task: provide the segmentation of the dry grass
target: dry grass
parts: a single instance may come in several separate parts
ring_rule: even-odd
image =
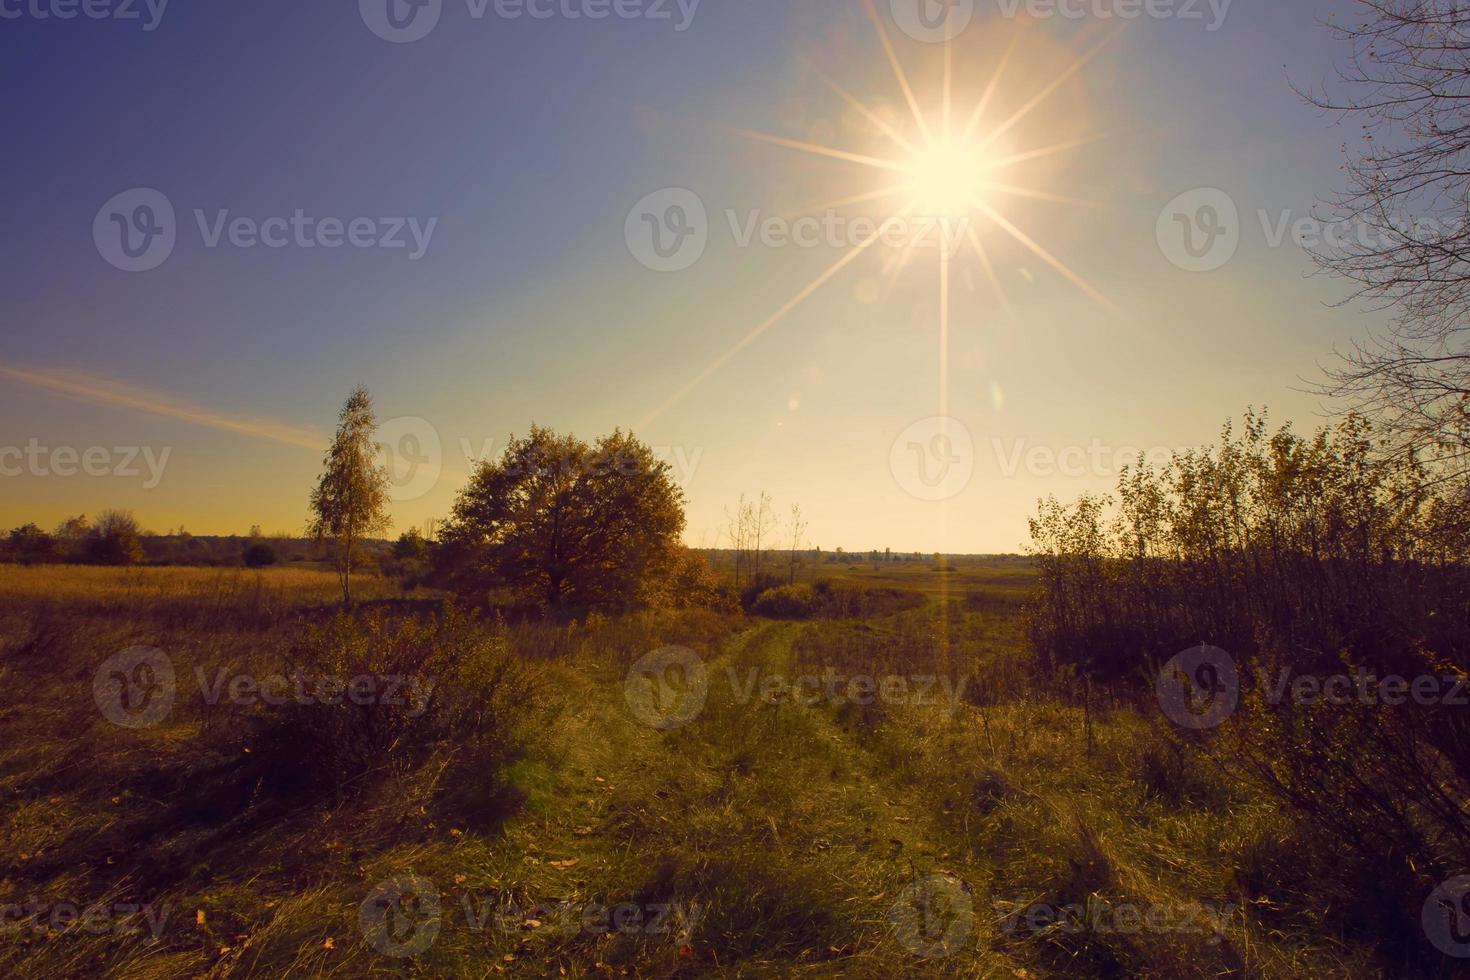
[[[329,573],[0,568],[0,683],[19,695],[0,708],[3,888],[10,901],[139,902],[170,911],[159,938],[64,928],[0,933],[0,967],[15,975],[165,977],[426,975],[775,976],[1380,976],[1372,950],[1338,945],[1302,924],[1262,919],[1236,871],[1268,864],[1282,817],[1238,785],[1199,768],[1128,704],[1094,704],[1091,750],[1075,693],[1037,674],[1025,653],[1017,587],[1005,580],[989,591],[974,570],[967,599],[862,622],[781,623],[696,612],[653,612],[550,623],[463,622],[420,601],[375,599],[350,622],[334,618],[335,580]],[[221,667],[264,673],[291,661],[319,668],[425,670],[448,676],[453,701],[420,725],[393,714],[344,715],[315,709],[209,706],[182,697],[158,727],[128,731],[106,721],[92,699],[92,673],[105,657],[133,643],[166,649],[182,678]],[[732,679],[824,670],[972,675],[978,687],[955,704],[851,706],[744,697]],[[666,643],[694,648],[710,670],[707,702],[689,725],[662,732],[638,722],[623,699],[628,665]],[[385,955],[361,920],[384,881],[428,882],[440,900],[433,940],[403,959]],[[1184,916],[1204,906],[1227,913],[1220,928],[1177,931],[1073,929],[1016,919],[1037,904],[1112,910],[1124,905]],[[943,956],[925,955],[897,923],[933,880],[974,911]],[[395,922],[412,938],[424,909]],[[655,909],[671,928],[648,930]]]

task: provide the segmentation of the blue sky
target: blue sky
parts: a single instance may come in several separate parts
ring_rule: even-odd
[[[1094,206],[1007,199],[1004,215],[1116,305],[1116,317],[997,227],[980,229],[1011,307],[1003,308],[969,252],[951,264],[946,397],[940,394],[938,262],[920,255],[889,280],[877,249],[858,258],[655,418],[651,413],[845,253],[842,242],[814,249],[737,245],[724,213],[773,215],[876,185],[867,168],[741,137],[736,128],[868,151],[882,138],[812,72],[815,66],[909,136],[912,120],[872,25],[857,0],[702,1],[684,31],[671,19],[475,18],[465,0],[445,0],[438,26],[416,43],[390,44],[369,30],[357,3],[169,4],[152,31],[138,20],[36,17],[55,0],[5,0],[0,35],[4,128],[0,385],[0,446],[171,447],[169,471],[152,489],[133,477],[24,473],[0,478],[0,523],[55,523],[68,513],[129,506],[154,530],[300,530],[320,456],[309,447],[356,382],[371,387],[383,417],[424,419],[441,445],[432,487],[394,505],[399,528],[445,514],[467,470],[462,445],[496,447],[534,421],[587,436],[628,425],[686,465],[691,544],[718,545],[723,511],[744,491],[804,505],[815,545],[1002,552],[1021,547],[1036,498],[1108,487],[1108,466],[1070,476],[1006,463],[1020,451],[1196,445],[1252,403],[1310,427],[1319,403],[1299,390],[1331,352],[1374,321],[1324,304],[1343,293],[1290,244],[1271,248],[1257,214],[1303,216],[1332,189],[1350,130],[1312,111],[1289,87],[1326,81],[1342,47],[1318,21],[1344,3],[1234,1],[1218,31],[1180,17],[1135,20],[1009,134],[1021,150],[1083,135],[1105,138],[1023,167],[1017,182]],[[1019,48],[981,128],[1005,117],[1115,26],[1095,16],[1004,18],[999,0],[984,0],[952,48],[955,103],[972,104],[1012,38]],[[422,258],[407,249],[208,246],[194,214],[260,222],[297,211],[313,219],[434,222]],[[693,267],[668,274],[643,267],[625,239],[625,221],[639,198],[672,186],[691,190],[709,210],[708,247]],[[1169,262],[1155,229],[1165,204],[1196,187],[1223,189],[1241,212],[1238,252],[1220,270],[1190,273]],[[159,190],[176,210],[177,245],[152,271],[123,272],[101,256],[92,229],[104,202],[135,187]],[[940,501],[924,499],[893,460],[905,430],[942,411],[975,445],[968,480]],[[936,110],[941,46],[906,37],[883,0],[876,9],[925,112]]]

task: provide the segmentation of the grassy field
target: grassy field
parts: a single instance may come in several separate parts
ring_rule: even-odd
[[[335,613],[336,578],[319,572],[0,568],[0,789],[5,797],[0,967],[13,976],[832,976],[1385,976],[1371,949],[1334,936],[1289,890],[1290,826],[1251,790],[1202,765],[1149,703],[1093,698],[1063,678],[1037,676],[1022,615],[1030,574],[1025,563],[992,559],[937,572],[931,562],[823,567],[844,579],[923,592],[923,606],[875,619],[783,622],[696,610],[523,623],[459,614],[371,579],[358,586],[365,601],[350,620]],[[326,679],[377,683],[359,699]]]

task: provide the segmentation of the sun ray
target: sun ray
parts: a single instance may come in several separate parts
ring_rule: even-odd
[[[972,224],[966,230],[968,239],[975,250],[988,279],[996,293],[1003,307],[1008,313],[1012,312],[1012,307],[1008,295],[1005,291],[995,271],[991,260]]]
[[[863,0],[870,18],[875,28],[882,46],[892,67],[899,85],[909,106],[919,130],[925,142],[931,144],[933,140],[914,94],[880,19],[872,0]]]
[[[886,220],[868,239],[855,245],[843,256],[785,303],[782,307],[729,348],[637,424],[639,429],[644,428],[687,395],[740,351],[777,324],[789,313],[812,295],[834,276],[862,254],[883,235],[890,224],[903,220],[909,209],[907,208]]]
[[[1016,34],[1012,38],[986,88],[971,115],[960,139],[961,143],[967,145],[973,140],[975,131],[985,111],[997,90],[1005,68],[1017,46],[1020,35]]]
[[[1084,137],[1018,153],[987,162],[986,166],[987,170],[998,170],[1024,162],[1082,147],[1107,138],[1106,134],[1095,134]]]
[[[893,196],[909,190],[909,184],[904,183],[872,191],[853,195],[799,210],[789,215],[790,219],[830,210],[834,210],[856,204]]]
[[[1110,300],[1065,264],[1028,236],[991,206],[982,201],[976,200],[973,205],[1024,246],[1061,274],[1109,312],[1123,319],[1127,319],[1126,314]]]
[[[907,152],[918,153],[918,149],[890,124],[864,103],[844,89],[836,82],[815,66],[809,66],[814,73],[840,96],[876,125],[886,135],[892,139]]]
[[[982,191],[991,191],[1038,200],[1090,209],[1100,209],[1104,207],[1102,203],[1003,183],[987,182],[979,186]]]
[[[983,149],[993,143],[1017,124],[1080,70],[1125,28],[1126,24],[1113,30],[1097,44],[1086,52],[1029,100],[1001,125],[988,132],[977,149]]]
[[[953,73],[951,39],[947,38],[943,46],[943,85],[942,102],[943,138],[947,143],[952,139],[952,81]]]
[[[950,257],[948,245],[941,247],[939,259],[940,273],[939,357],[940,363],[939,396],[940,407],[939,414],[942,419],[948,416],[949,397],[948,388],[949,368],[948,370],[950,297]]]
[[[734,133],[740,136],[818,155],[830,157],[871,167],[905,173],[911,173],[911,168],[895,161],[858,154],[847,151],[744,129],[734,129]]]
[[[898,254],[891,259],[884,271],[884,293],[890,292],[899,275],[908,264],[912,256],[916,240],[915,236],[909,235],[903,247],[899,250]]]

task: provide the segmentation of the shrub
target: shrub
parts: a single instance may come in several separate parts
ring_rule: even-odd
[[[1124,471],[1116,512],[1107,498],[1085,497],[1069,508],[1048,500],[1031,526],[1043,586],[1031,614],[1032,636],[1045,668],[1066,667],[1115,683],[1148,676],[1172,655],[1203,642],[1224,648],[1235,660],[1241,706],[1215,737],[1199,741],[1220,767],[1246,775],[1298,822],[1298,834],[1327,856],[1296,889],[1309,905],[1332,910],[1336,928],[1390,943],[1412,931],[1412,914],[1434,882],[1470,865],[1470,818],[1460,802],[1470,797],[1470,717],[1444,704],[1404,704],[1392,709],[1355,695],[1332,703],[1267,698],[1263,688],[1280,675],[1464,678],[1470,666],[1470,516],[1439,479],[1412,458],[1379,456],[1368,423],[1354,418],[1305,440],[1284,429],[1268,435],[1263,418],[1247,414],[1243,437],[1226,427],[1219,447],[1177,455],[1163,470]],[[1206,787],[1182,785],[1176,759],[1160,756],[1141,760],[1140,778],[1158,795],[1183,802],[1204,794]]]
[[[264,544],[253,544],[246,549],[243,556],[243,562],[247,568],[262,568],[272,566],[278,563],[279,559],[277,553],[271,546]]]
[[[754,613],[774,619],[805,619],[813,615],[816,608],[815,596],[810,586],[804,585],[784,585],[766,590],[758,595],[751,607]]]
[[[88,538],[88,550],[93,561],[108,565],[135,565],[143,559],[140,526],[131,513],[126,511],[107,511],[100,515]]]

